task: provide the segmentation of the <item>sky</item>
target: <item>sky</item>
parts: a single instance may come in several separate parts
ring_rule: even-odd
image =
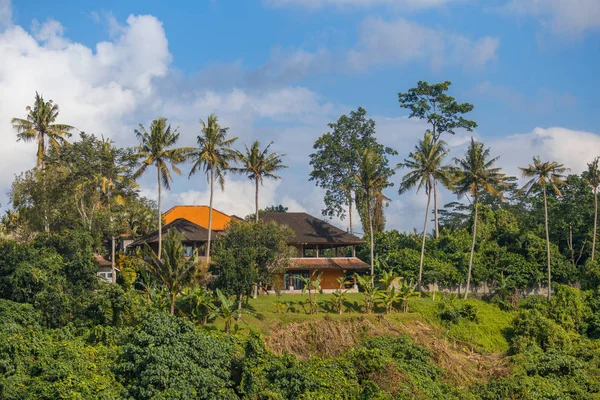
[[[119,146],[135,146],[134,128],[161,116],[180,129],[180,145],[193,146],[200,131],[199,120],[215,112],[231,136],[239,137],[238,148],[257,139],[263,144],[274,142],[272,149],[285,154],[284,161],[289,167],[278,181],[267,181],[260,189],[260,207],[280,203],[292,210],[321,216],[323,192],[309,180],[309,157],[314,141],[328,130],[327,124],[362,106],[376,122],[378,140],[400,153],[389,161],[393,166],[405,159],[427,127],[421,120],[408,119],[408,111],[399,107],[398,96],[422,80],[430,82],[452,81],[449,94],[476,107],[468,116],[479,124],[477,130],[444,136],[453,157],[461,157],[471,136],[484,142],[506,172],[514,175],[536,155],[562,163],[578,174],[600,153],[600,115],[597,98],[600,87],[600,0],[213,0],[167,2],[155,0],[49,2],[34,0],[0,0],[0,201],[2,211],[10,207],[8,192],[16,174],[35,166],[35,144],[18,142],[10,121],[14,117],[25,117],[25,106],[32,104],[36,90],[60,106],[59,122],[70,124],[85,132],[109,137]],[[386,210],[387,228],[412,230],[422,225],[426,196],[424,192],[397,195],[397,187],[404,172],[398,169],[386,194],[391,200]],[[252,182],[241,176],[229,176],[224,191],[215,192],[215,208],[230,214],[245,215],[254,210],[254,188]],[[171,191],[162,194],[165,209],[177,204],[207,204],[209,195],[204,176],[188,176],[176,177]],[[155,199],[157,190],[152,173],[140,180],[142,195]],[[442,192],[441,204],[456,200],[452,193]],[[346,229],[349,220],[334,219],[335,224]]]

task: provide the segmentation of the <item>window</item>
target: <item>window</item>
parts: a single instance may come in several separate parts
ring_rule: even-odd
[[[184,252],[186,257],[192,257],[193,255],[194,250],[192,245],[186,244],[184,248]]]
[[[304,286],[304,282],[298,277],[301,276],[308,279],[309,275],[309,271],[305,270],[303,271],[289,271],[284,274],[284,284],[285,290],[290,290],[290,286],[293,286],[294,290],[301,290]],[[290,285],[290,277],[291,279],[291,285]]]

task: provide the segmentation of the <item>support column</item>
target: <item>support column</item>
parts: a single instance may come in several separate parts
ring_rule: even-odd
[[[356,257],[356,247],[354,244],[352,247],[352,257]]]

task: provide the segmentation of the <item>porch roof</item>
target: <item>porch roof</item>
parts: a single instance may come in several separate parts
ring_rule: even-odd
[[[366,270],[370,269],[370,265],[355,257],[341,258],[335,257],[337,258],[292,258],[290,267],[286,270],[303,269],[307,269],[311,270],[320,269],[357,270]]]

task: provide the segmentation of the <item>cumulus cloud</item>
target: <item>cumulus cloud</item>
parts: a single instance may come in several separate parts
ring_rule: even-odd
[[[485,37],[477,39],[472,39],[465,36],[427,27],[401,18],[390,21],[377,17],[369,17],[362,22],[359,32],[359,42],[349,53],[347,57],[348,63],[356,70],[363,70],[373,66],[388,64],[395,65],[418,61],[428,62],[434,69],[438,69],[447,64],[471,67],[480,67],[495,59],[499,45],[499,38]]]
[[[5,193],[14,174],[34,165],[34,145],[16,142],[15,135],[10,123],[11,117],[25,117],[25,106],[31,104],[36,90],[62,107],[59,122],[68,123],[82,130],[116,138],[124,129],[124,122],[135,110],[138,105],[151,97],[153,79],[164,76],[171,59],[165,34],[161,22],[151,16],[129,16],[123,32],[112,41],[98,43],[95,50],[64,37],[62,24],[51,19],[43,23],[34,23],[31,34],[19,26],[10,27],[0,33],[0,138],[3,144],[0,148],[0,161],[3,173],[0,179],[0,190]]]
[[[505,11],[518,15],[527,15],[535,17],[541,21],[542,25],[558,33],[562,33],[579,35],[588,31],[600,29],[600,2],[597,0],[510,0],[505,7]]]

